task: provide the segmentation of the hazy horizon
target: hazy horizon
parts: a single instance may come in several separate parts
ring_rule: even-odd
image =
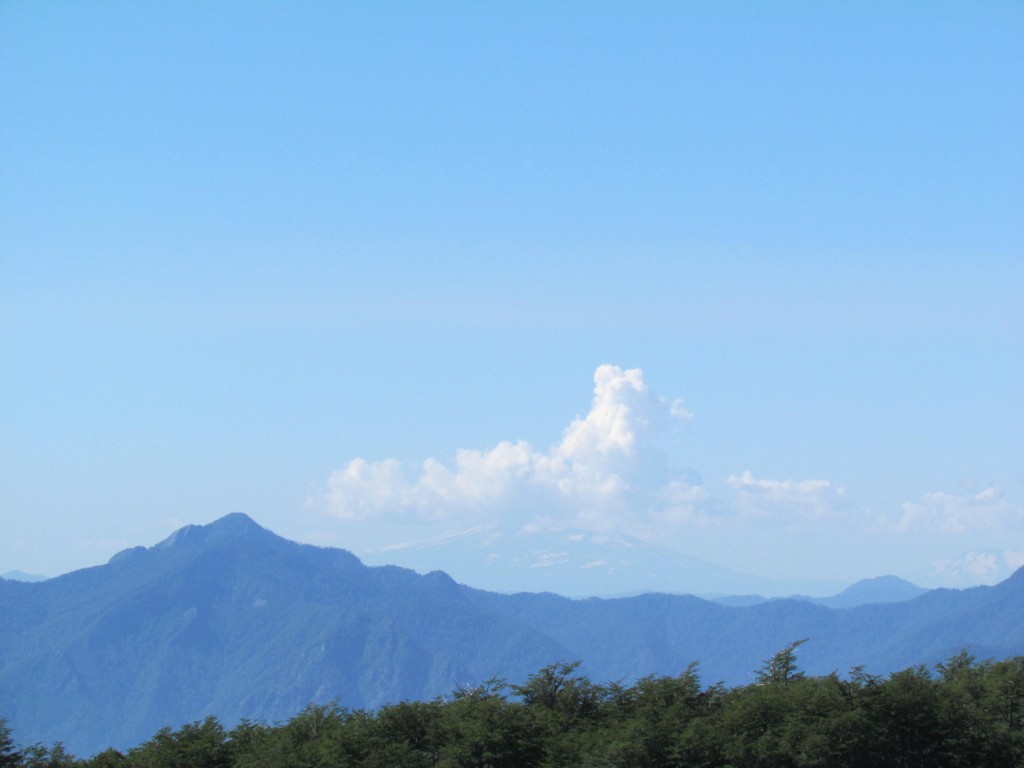
[[[473,586],[525,579],[559,593],[579,584],[658,582],[677,559],[779,582],[846,584],[890,574],[926,587],[995,583],[1024,563],[1024,103],[1024,5],[1005,3],[896,4],[744,3],[604,4],[44,3],[0,4],[0,343],[7,361],[0,382],[0,570],[57,576],[237,510],[288,539],[349,549],[366,561],[442,570]]]

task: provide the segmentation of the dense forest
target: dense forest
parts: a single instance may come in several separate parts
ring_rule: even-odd
[[[494,679],[430,702],[404,701],[372,712],[313,703],[288,721],[271,725],[247,720],[228,730],[214,717],[159,731],[151,739],[123,753],[110,749],[84,760],[68,754],[61,744],[17,747],[15,736],[0,719],[0,766],[107,768],[301,768],[344,766],[411,768],[439,766],[473,768],[725,766],[910,768],[1024,766],[1024,657],[980,662],[965,651],[930,670],[920,665],[880,678],[855,667],[848,675],[806,676],[797,666],[798,641],[774,655],[744,686],[702,685],[695,664],[675,677],[647,677],[630,686],[596,683],[576,673],[578,663],[559,663],[543,668],[518,686]]]

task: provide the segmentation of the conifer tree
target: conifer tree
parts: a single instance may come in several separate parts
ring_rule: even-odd
[[[6,719],[0,718],[0,768],[6,768],[9,766],[19,766],[22,761],[22,754],[15,749],[15,745],[11,734],[11,730],[7,725]]]

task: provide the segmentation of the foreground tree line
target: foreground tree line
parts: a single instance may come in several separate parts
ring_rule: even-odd
[[[766,661],[751,684],[733,688],[701,684],[694,664],[677,677],[646,677],[627,687],[617,683],[599,685],[576,673],[579,663],[559,663],[542,669],[517,686],[497,679],[457,690],[449,697],[429,702],[402,702],[373,712],[346,709],[335,704],[311,704],[288,721],[272,725],[245,720],[229,731],[214,717],[158,732],[149,740],[123,753],[110,749],[87,759],[76,759],[58,744],[17,749],[10,731],[0,719],[0,766],[104,768],[311,768],[337,766],[412,768],[647,767],[924,767],[1005,768],[1024,764],[1024,656],[997,662],[979,662],[965,651],[930,670],[921,665],[881,678],[855,667],[845,679],[834,673],[823,677],[806,677],[796,665],[796,642]]]

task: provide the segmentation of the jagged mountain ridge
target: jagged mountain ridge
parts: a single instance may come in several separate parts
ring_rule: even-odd
[[[498,595],[459,585],[439,571],[424,576],[396,567],[367,567],[347,551],[296,544],[281,538],[236,513],[206,526],[187,526],[154,547],[125,550],[106,564],[35,584],[0,580],[0,696],[6,716],[22,742],[62,740],[80,754],[140,742],[160,728],[215,714],[230,724],[242,718],[273,720],[288,717],[310,701],[337,700],[349,707],[374,707],[393,700],[430,698],[496,675],[518,682],[547,663],[583,659],[583,671],[597,681],[628,680],[647,674],[674,674],[697,659],[705,682],[744,683],[769,655],[793,640],[809,637],[800,657],[804,668],[815,675],[858,665],[879,673],[945,658],[968,646],[981,657],[1024,654],[1024,571],[995,587],[958,591],[937,589],[907,602],[837,610],[798,600],[776,600],[744,608],[723,606],[690,596],[645,595],[632,598],[573,600],[549,594]]]

